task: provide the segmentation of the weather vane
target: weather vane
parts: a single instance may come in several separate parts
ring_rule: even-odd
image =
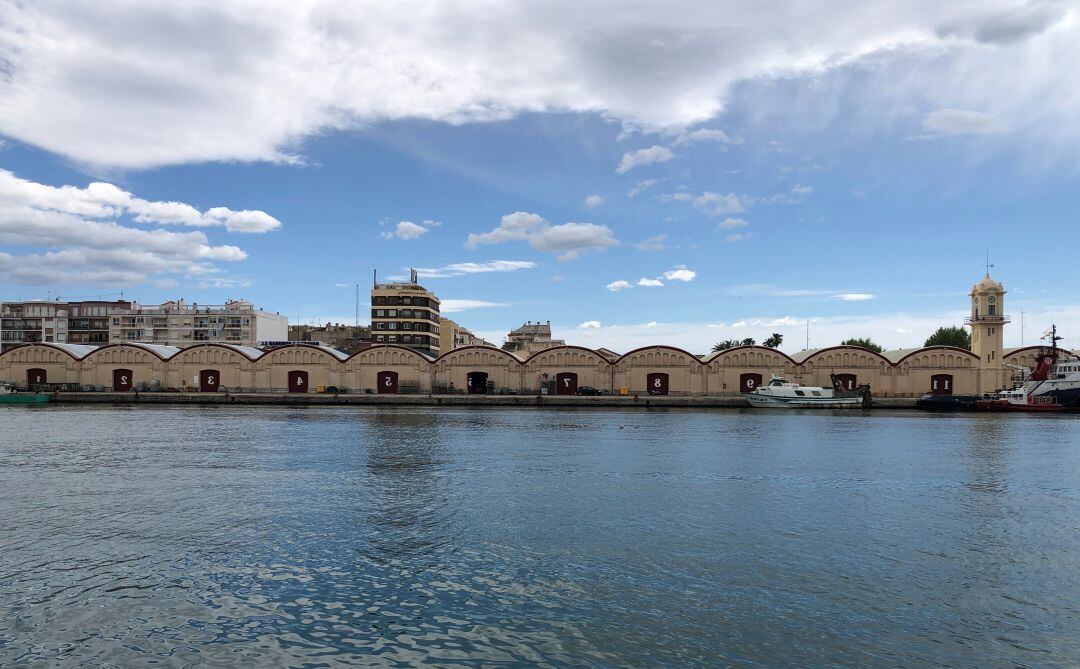
[[[987,250],[986,255],[986,261],[985,265],[986,269],[986,274],[989,275],[989,270],[995,266],[989,262],[989,253]]]

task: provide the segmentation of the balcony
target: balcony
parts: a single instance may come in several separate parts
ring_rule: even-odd
[[[1003,324],[1011,323],[1011,317],[1007,315],[977,315],[977,316],[964,318],[964,325],[986,324],[992,325]]]

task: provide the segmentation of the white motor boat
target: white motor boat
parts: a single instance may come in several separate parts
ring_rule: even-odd
[[[760,387],[745,396],[752,406],[771,408],[870,408],[872,396],[868,385],[862,385],[853,390],[845,391],[836,376],[832,375],[834,387],[829,388],[806,386],[790,382],[774,373],[769,384]]]

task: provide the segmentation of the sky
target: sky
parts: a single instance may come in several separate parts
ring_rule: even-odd
[[[1080,59],[1080,5],[1052,0],[724,2],[336,2],[0,2],[0,300],[121,296],[149,304],[180,298],[206,305],[241,298],[304,323],[354,322],[355,286],[361,286],[361,323],[368,321],[371,278],[406,278],[411,266],[443,301],[443,313],[496,344],[524,321],[551,321],[555,336],[576,344],[622,351],[662,343],[705,354],[716,341],[783,334],[788,353],[866,336],[889,348],[920,346],[937,327],[963,324],[972,285],[988,271],[1006,286],[1007,346],[1030,345],[1054,322],[1070,347],[1080,347],[1080,296],[1071,270],[1080,180],[1080,94],[1074,74]]]

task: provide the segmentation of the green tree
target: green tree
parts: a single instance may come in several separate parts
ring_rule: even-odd
[[[924,346],[928,347],[933,346],[950,346],[970,350],[971,344],[971,338],[968,329],[961,327],[953,326],[951,327],[941,327],[936,331],[925,341]]]
[[[742,339],[741,345],[744,346],[752,346],[756,345],[756,340],[752,338],[747,338],[743,340]]]
[[[712,352],[718,352],[730,349],[742,345],[738,340],[733,340],[729,339],[716,343],[712,348]]]
[[[868,338],[851,338],[840,343],[841,345],[854,346],[864,348],[879,353],[883,352],[883,348]]]
[[[770,337],[766,339],[763,343],[765,347],[773,349],[777,349],[782,343],[783,339],[783,335],[779,333],[773,333]]]

